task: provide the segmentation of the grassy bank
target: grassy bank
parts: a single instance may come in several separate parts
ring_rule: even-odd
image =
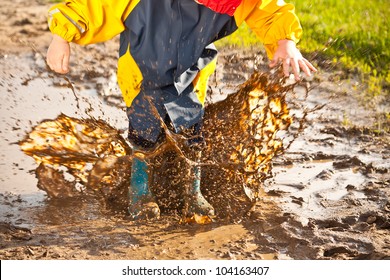
[[[305,53],[317,53],[320,58],[330,59],[337,64],[361,75],[362,80],[367,84],[369,92],[374,95],[385,94],[389,95],[390,75],[390,21],[387,14],[390,9],[390,0],[347,0],[343,1],[329,0],[297,0],[295,1],[286,1],[293,3],[296,7],[296,11],[301,21],[304,31],[304,36],[299,45],[300,49]],[[236,34],[221,43],[235,44],[246,46],[256,41],[255,36],[245,28],[241,28]]]

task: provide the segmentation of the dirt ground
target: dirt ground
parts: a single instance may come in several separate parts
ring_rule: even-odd
[[[0,259],[227,259],[243,260],[269,259],[390,259],[390,135],[378,131],[380,116],[389,111],[389,104],[380,100],[364,98],[363,86],[351,74],[327,67],[326,62],[318,60],[320,71],[310,82],[311,89],[307,98],[299,100],[307,108],[325,105],[307,116],[304,129],[286,152],[273,160],[273,176],[264,183],[264,195],[250,216],[233,212],[206,225],[179,223],[181,217],[174,213],[163,213],[160,220],[131,222],[124,214],[116,214],[105,209],[100,200],[88,196],[56,200],[50,199],[38,188],[34,170],[37,166],[33,159],[24,154],[17,144],[36,124],[45,119],[55,119],[60,113],[79,118],[93,116],[103,120],[120,131],[126,131],[126,116],[115,81],[115,72],[117,53],[117,38],[107,43],[85,47],[73,46],[72,51],[71,73],[66,76],[76,90],[74,94],[64,78],[47,71],[43,58],[51,38],[46,23],[46,12],[49,6],[45,1],[30,1],[28,5],[19,0],[4,0],[0,8],[0,92],[2,100],[0,104],[0,166]],[[259,65],[264,65],[261,53],[257,50],[241,50],[223,49],[220,54],[217,71],[212,82],[212,102],[216,101],[235,91],[236,86],[244,82]]]

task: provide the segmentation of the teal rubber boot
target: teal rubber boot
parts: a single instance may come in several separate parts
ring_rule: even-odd
[[[201,187],[201,168],[198,166],[192,168],[192,181],[190,185],[189,196],[189,205],[188,210],[190,215],[196,214],[202,216],[214,216],[215,212],[213,207],[204,197],[201,192],[200,185]]]
[[[160,215],[160,210],[156,202],[154,197],[150,191],[149,186],[148,166],[146,162],[134,157],[132,164],[131,178],[129,190],[128,194],[129,200],[129,204],[128,211],[130,215],[131,219],[135,220],[142,219],[149,219],[158,218]]]

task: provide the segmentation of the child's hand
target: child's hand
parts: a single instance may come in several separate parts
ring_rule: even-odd
[[[287,77],[290,75],[290,68],[291,66],[296,81],[300,81],[300,70],[302,70],[307,76],[311,76],[311,73],[317,71],[315,67],[307,60],[305,59],[297,48],[295,42],[286,39],[278,41],[278,47],[271,62],[269,66],[274,68],[280,60],[282,63],[284,75]]]
[[[54,71],[61,74],[65,74],[69,72],[70,47],[69,43],[61,37],[55,34],[54,33],[53,38],[53,39],[48,49],[47,54],[47,63],[50,68]]]

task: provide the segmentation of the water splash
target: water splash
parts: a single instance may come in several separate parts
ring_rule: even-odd
[[[33,157],[40,166],[36,169],[38,187],[46,191],[49,197],[63,197],[81,195],[87,191],[103,196],[108,203],[118,205],[124,209],[127,205],[127,191],[130,175],[131,161],[134,156],[144,159],[152,166],[152,187],[162,200],[170,204],[185,206],[183,199],[186,195],[183,184],[189,181],[188,174],[181,174],[181,164],[203,166],[202,183],[202,191],[222,216],[240,205],[244,208],[251,207],[261,195],[262,183],[271,175],[272,159],[284,150],[283,140],[277,134],[282,131],[287,132],[293,120],[286,99],[287,94],[293,92],[295,84],[289,86],[277,71],[273,73],[255,73],[242,85],[236,93],[230,95],[224,100],[207,106],[203,130],[207,145],[202,150],[201,158],[195,156],[193,152],[186,148],[187,137],[172,133],[161,120],[161,124],[167,135],[166,140],[152,151],[132,155],[131,148],[119,131],[103,121],[92,118],[83,119],[73,118],[62,114],[54,120],[45,120],[33,128],[31,132],[19,143],[22,150],[28,155]],[[172,192],[175,188],[180,190],[179,194]]]

